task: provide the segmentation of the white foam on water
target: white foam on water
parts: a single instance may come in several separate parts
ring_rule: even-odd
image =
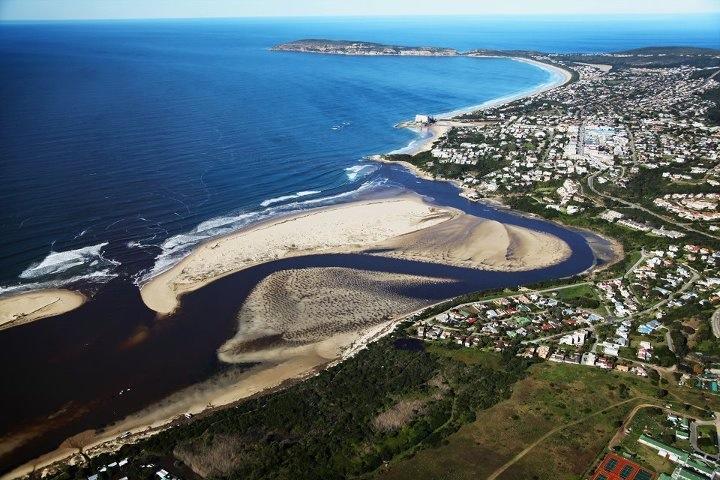
[[[105,283],[118,275],[114,272],[121,262],[103,257],[102,249],[109,244],[105,242],[99,244],[66,251],[52,251],[42,260],[27,267],[17,278],[21,281],[12,285],[0,286],[0,294],[19,292],[47,288],[58,288],[83,281],[94,283]]]
[[[4,286],[0,286],[0,295],[22,293],[22,292],[39,290],[53,288],[60,288],[80,282],[86,282],[98,284],[107,282],[119,276],[110,269],[106,269],[73,276],[55,280],[26,283],[19,283],[12,285]]]
[[[362,183],[356,190],[318,198],[297,201],[280,205],[271,206],[258,211],[241,212],[208,220],[199,224],[190,231],[169,237],[160,245],[161,253],[156,257],[154,266],[150,269],[139,274],[134,282],[139,285],[151,278],[169,269],[187,255],[193,247],[209,239],[228,234],[254,223],[278,216],[285,215],[311,208],[332,205],[352,198],[387,184],[387,179],[379,179]],[[297,195],[292,198],[299,198],[306,195]]]
[[[44,277],[62,274],[76,268],[80,268],[89,266],[98,267],[96,270],[119,265],[119,262],[105,258],[102,254],[102,249],[109,244],[106,242],[99,244],[78,249],[58,252],[52,251],[41,261],[26,268],[18,277],[22,279],[36,279]]]
[[[267,207],[273,204],[280,203],[289,200],[306,196],[319,194],[322,191],[312,190],[306,191],[301,191],[294,194],[288,195],[267,199],[259,204],[263,207]]]
[[[362,164],[344,168],[349,181],[353,182],[358,179],[366,176],[378,170],[379,166],[371,164]]]

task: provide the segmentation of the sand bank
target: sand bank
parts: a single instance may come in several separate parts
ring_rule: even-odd
[[[65,313],[81,306],[87,299],[83,294],[73,291],[61,289],[47,289],[1,297],[0,298],[0,330],[9,328],[45,318]]]
[[[274,273],[262,281],[251,293],[238,314],[238,329],[236,335],[219,349],[219,358],[226,363],[250,363],[283,360],[312,353],[328,360],[341,358],[356,340],[363,337],[368,331],[385,324],[392,318],[425,305],[426,301],[396,293],[401,289],[412,285],[445,282],[449,280],[402,274],[360,271],[334,267],[291,270]]]
[[[307,211],[269,221],[221,238],[210,241],[198,247],[187,257],[169,270],[153,278],[141,287],[141,296],[148,307],[160,313],[170,313],[178,306],[178,297],[184,293],[195,290],[215,279],[253,265],[285,257],[324,252],[343,252],[356,251],[366,246],[437,224],[459,215],[457,211],[447,208],[439,208],[426,203],[417,195],[404,195],[396,198],[355,202]]]
[[[306,211],[263,223],[202,245],[174,267],[141,286],[141,296],[148,307],[160,313],[170,313],[178,306],[178,297],[221,277],[253,265],[286,257],[316,253],[358,252],[386,249],[383,255],[469,267],[509,271],[519,271],[545,267],[563,260],[570,255],[570,249],[563,241],[551,235],[475,218],[453,209],[431,206],[415,195],[404,195],[396,198],[361,201]]]
[[[397,257],[414,260],[501,271],[524,271],[542,268],[561,262],[570,256],[572,250],[562,239],[550,234],[463,214],[437,225],[391,239],[378,245],[382,251],[381,255]]]

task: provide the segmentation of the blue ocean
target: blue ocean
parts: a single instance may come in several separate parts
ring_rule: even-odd
[[[551,80],[548,71],[507,59],[355,57],[323,56],[269,51],[274,44],[301,38],[354,39],[408,45],[572,51],[610,51],[642,46],[675,44],[719,47],[718,17],[689,17],[515,18],[395,18],[73,22],[39,23],[0,23],[0,165],[3,187],[0,191],[0,293],[47,286],[98,286],[117,276],[136,283],[174,263],[196,243],[279,213],[346,200],[392,183],[383,167],[363,161],[364,156],[395,150],[414,140],[414,133],[393,126],[420,113],[440,113],[529,90]]]
[[[414,132],[393,127],[419,113],[439,114],[536,89],[554,80],[546,70],[510,59],[351,57],[272,52],[273,45],[301,38],[353,39],[407,45],[592,52],[620,50],[651,45],[688,45],[720,47],[717,16],[666,17],[392,18],[0,23],[0,294],[50,286],[69,286],[94,295],[84,306],[62,315],[4,330],[0,336],[0,437],[9,447],[0,452],[0,474],[50,451],[78,432],[97,430],[230,369],[217,359],[217,350],[237,329],[237,310],[254,286],[273,272],[295,268],[340,267],[442,278],[454,281],[401,287],[399,293],[432,302],[464,293],[567,277],[588,269],[596,260],[585,235],[552,223],[462,199],[453,184],[419,179],[399,166],[366,162],[366,156],[399,149],[418,139]],[[410,190],[468,213],[555,234],[571,246],[572,256],[557,265],[526,272],[494,272],[367,255],[310,255],[267,262],[230,275],[183,297],[181,310],[161,320],[142,303],[136,284],[173,264],[198,243],[272,216],[401,189]]]

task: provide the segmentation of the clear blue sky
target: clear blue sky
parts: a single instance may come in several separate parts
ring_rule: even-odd
[[[289,16],[357,16],[404,15],[482,15],[505,14],[528,15],[551,14],[651,14],[720,12],[720,0],[503,0],[0,0],[0,20],[120,19],[137,18],[189,18],[222,17]]]

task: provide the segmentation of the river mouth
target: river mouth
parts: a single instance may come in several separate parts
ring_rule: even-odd
[[[60,254],[74,253],[65,275],[75,279],[74,262],[94,263],[106,284],[73,283],[92,298],[71,312],[11,328],[0,333],[0,362],[6,366],[0,379],[3,394],[0,400],[0,472],[4,472],[58,448],[73,436],[95,437],[108,426],[188,388],[216,379],[242,375],[249,365],[229,365],[218,360],[218,349],[237,332],[237,313],[254,287],[274,273],[295,269],[332,268],[438,278],[444,282],[394,287],[395,293],[429,304],[465,293],[574,275],[594,265],[594,256],[582,237],[560,226],[463,200],[451,183],[420,180],[401,167],[354,160],[407,140],[407,132],[390,128],[402,116],[415,114],[419,104],[440,111],[455,104],[432,103],[442,96],[432,91],[412,102],[388,88],[376,88],[377,95],[388,95],[375,102],[386,114],[370,113],[363,96],[345,94],[341,106],[364,100],[341,124],[330,111],[333,126],[309,124],[310,136],[293,125],[282,136],[252,135],[270,143],[244,153],[249,158],[287,159],[276,175],[297,187],[291,200],[284,190],[265,199],[267,186],[277,183],[264,168],[257,184],[247,184],[258,167],[236,170],[240,164],[228,147],[247,144],[237,140],[226,145],[223,128],[202,130],[213,122],[198,122],[197,114],[186,117],[172,113],[158,125],[178,135],[154,135],[144,110],[135,120],[136,130],[123,137],[112,115],[106,130],[100,128],[105,118],[93,119],[90,131],[109,132],[105,138],[126,138],[115,146],[98,134],[101,146],[125,151],[105,172],[96,164],[97,152],[80,150],[73,131],[67,130],[70,148],[59,144],[47,145],[41,156],[52,156],[52,164],[77,173],[84,186],[52,178],[50,183],[73,187],[66,199],[83,199],[74,211],[71,204],[27,197],[15,201],[18,207],[38,201],[46,218],[65,219],[57,223],[19,214],[17,231],[7,237],[18,251],[8,249],[12,269],[36,275],[43,263],[27,269],[34,249],[43,250],[59,236],[67,235],[73,249],[58,248],[51,258],[56,266]],[[363,254],[308,255],[265,263],[237,272],[183,296],[179,311],[162,317],[145,307],[135,283],[154,267],[163,245],[154,238],[184,232],[201,220],[216,219],[216,214],[253,203],[275,209],[285,201],[305,201],[319,195],[343,195],[375,180],[422,195],[438,205],[456,208],[469,214],[553,234],[569,244],[571,257],[552,267],[513,273],[485,271]],[[483,60],[483,65],[507,76],[509,68],[519,73],[481,88],[462,79],[458,72],[449,80],[444,66],[437,92],[449,90],[447,81],[473,99],[479,91],[493,99],[513,92],[494,91],[516,80],[531,86],[542,78],[542,72],[522,70],[510,60]],[[214,119],[230,117],[234,132],[238,110],[228,109],[229,97],[212,95],[198,101]],[[273,93],[273,103],[262,103],[262,111],[273,111],[272,119],[295,118],[298,110]],[[313,158],[312,165],[287,160],[288,144],[299,150],[316,141],[318,151],[298,151],[302,158]],[[157,103],[143,102],[153,115],[166,110],[171,99],[158,94]],[[207,148],[222,169],[211,163],[178,162],[178,158],[206,155]],[[116,182],[109,193],[99,178],[130,178],[125,190]],[[155,76],[164,77],[153,69],[137,85],[144,97]],[[342,162],[330,164],[330,158],[315,159],[330,146]],[[26,158],[27,147],[38,142],[28,140],[17,144],[18,158]],[[84,225],[98,211],[119,216]],[[224,64],[243,64],[221,60],[211,74],[216,82]],[[408,77],[426,90],[430,83],[414,74]],[[103,74],[115,80],[117,67],[112,62]],[[291,62],[258,50],[266,61]],[[148,145],[141,141],[148,131],[153,162],[148,162]],[[315,58],[306,60],[318,64],[347,59]],[[22,193],[45,192],[28,182]],[[34,179],[35,173],[29,165],[22,182]],[[234,87],[239,74],[231,70],[227,76]],[[394,59],[373,59],[374,64],[394,63]],[[73,124],[63,108],[58,116]],[[407,62],[427,64],[423,59],[403,59]],[[177,173],[169,179],[158,175],[164,172]],[[263,197],[245,198],[246,190]],[[122,118],[122,124],[132,124],[132,116]],[[297,82],[305,90],[313,82]],[[182,148],[172,149],[176,136]],[[467,104],[462,95],[452,101]],[[67,84],[81,85],[81,77]],[[70,59],[58,59],[63,68]],[[174,31],[170,43],[176,51]],[[84,135],[82,145],[93,139]],[[96,207],[89,214],[85,204]],[[197,185],[184,185],[194,178]]]
[[[294,269],[341,268],[355,271],[419,276],[443,280],[438,282],[394,286],[395,293],[429,304],[470,292],[514,286],[576,275],[595,265],[595,256],[582,234],[549,222],[524,216],[460,198],[453,184],[418,179],[400,167],[383,164],[384,175],[443,206],[450,206],[471,214],[552,234],[566,242],[571,250],[570,257],[555,265],[535,270],[516,272],[488,271],[365,254],[317,254],[281,259],[254,266],[224,277],[182,297],[180,308],[170,316],[159,316],[144,306],[137,287],[122,277],[111,281],[83,306],[66,314],[10,329],[0,334],[0,361],[16,366],[2,375],[3,395],[0,399],[0,406],[6,414],[0,422],[5,447],[0,455],[0,469],[7,471],[57,448],[66,439],[84,431],[97,432],[107,426],[160,401],[176,392],[219,376],[240,373],[248,365],[230,366],[218,360],[218,349],[238,330],[237,313],[254,287],[272,274]]]

